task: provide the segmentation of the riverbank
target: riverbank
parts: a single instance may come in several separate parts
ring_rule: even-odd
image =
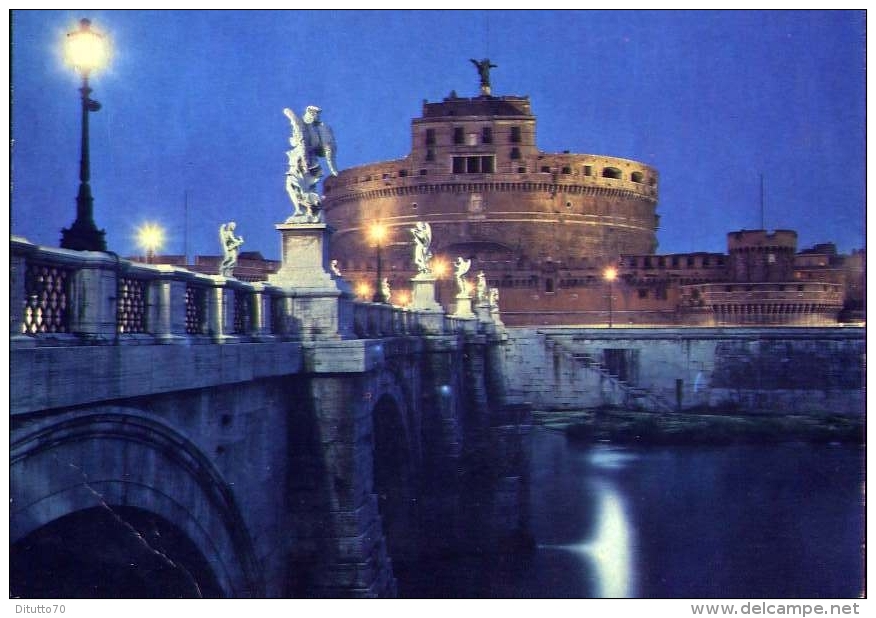
[[[563,431],[570,440],[582,442],[609,442],[621,444],[686,445],[757,444],[775,444],[788,442],[864,444],[864,418],[839,415],[768,415],[714,414],[692,412],[659,414],[605,407],[596,409],[561,413],[534,413],[535,419],[548,428]]]

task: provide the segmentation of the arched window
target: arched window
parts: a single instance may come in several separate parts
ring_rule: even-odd
[[[618,179],[622,179],[622,172],[617,168],[607,167],[602,169],[602,176],[606,178]]]
[[[636,172],[632,172],[631,176],[631,180],[636,183],[642,183],[644,178],[642,172],[634,171]]]

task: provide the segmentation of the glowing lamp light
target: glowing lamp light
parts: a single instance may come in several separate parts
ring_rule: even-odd
[[[137,244],[146,251],[148,257],[155,254],[164,244],[165,236],[164,228],[154,223],[146,223],[137,229]]]
[[[360,282],[356,287],[356,294],[361,297],[365,299],[369,298],[372,294],[372,290],[369,284],[365,282]]]
[[[99,32],[92,29],[90,20],[82,19],[79,23],[79,29],[66,34],[64,49],[64,61],[82,74],[86,75],[104,68],[108,65],[111,54],[109,39]]]
[[[394,294],[394,295],[397,300],[397,304],[403,307],[408,305],[411,301],[411,294],[407,291],[400,291]]]
[[[609,267],[604,270],[603,276],[605,280],[611,282],[617,279],[617,269],[613,267]]]
[[[443,278],[448,274],[449,270],[449,265],[447,261],[443,259],[435,259],[431,266],[432,268],[432,272],[439,278]]]
[[[379,244],[383,241],[386,236],[387,232],[386,226],[380,223],[373,223],[369,228],[369,236],[375,243]]]

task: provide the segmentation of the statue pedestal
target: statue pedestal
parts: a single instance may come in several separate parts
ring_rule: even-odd
[[[474,310],[477,317],[480,322],[492,322],[492,317],[489,304],[481,302],[476,305]]]
[[[333,230],[323,223],[302,224],[298,223],[285,223],[274,225],[281,235],[281,267],[277,272],[268,276],[268,283],[283,288],[344,291],[338,280],[330,274],[328,267],[328,258],[329,238]]]
[[[474,318],[475,316],[472,310],[472,298],[467,294],[461,293],[456,295],[456,308],[453,317],[462,318]]]
[[[281,236],[281,267],[277,272],[268,276],[268,283],[284,290],[292,300],[291,307],[292,315],[286,317],[287,321],[296,324],[302,336],[307,339],[320,337],[339,338],[351,337],[353,332],[352,299],[351,288],[346,281],[331,274],[328,267],[329,238],[333,230],[323,223],[284,223],[275,225]]]
[[[442,306],[436,302],[435,295],[435,289],[436,279],[433,275],[425,274],[419,274],[412,278],[411,277],[412,293],[411,309],[421,311],[439,311],[443,312]]]

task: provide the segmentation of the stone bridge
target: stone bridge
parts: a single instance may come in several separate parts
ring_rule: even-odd
[[[14,237],[11,244],[10,331],[11,345],[10,492],[11,595],[27,597],[150,596],[290,597],[295,596],[391,596],[399,590],[392,560],[414,562],[424,551],[416,539],[431,538],[433,549],[464,535],[453,522],[461,514],[495,524],[482,539],[485,548],[524,532],[526,409],[506,405],[502,347],[507,337],[495,314],[481,309],[467,318],[356,301],[327,271],[319,284],[247,283],[170,267],[134,263],[110,254],[44,248]],[[463,477],[481,484],[478,505],[464,504],[459,492]]]

